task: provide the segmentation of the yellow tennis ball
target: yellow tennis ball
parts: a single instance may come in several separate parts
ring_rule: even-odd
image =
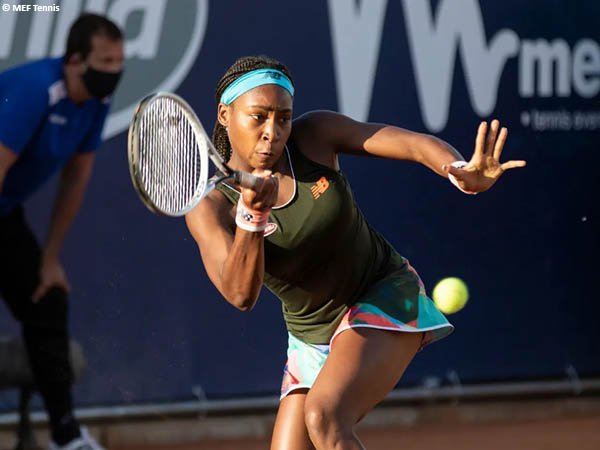
[[[444,313],[448,314],[455,313],[462,309],[465,305],[469,297],[469,294],[467,286],[460,278],[454,277],[449,277],[443,279],[437,283],[433,290],[432,295],[434,301],[438,309]]]

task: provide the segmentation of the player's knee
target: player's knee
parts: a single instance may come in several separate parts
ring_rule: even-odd
[[[327,434],[327,430],[331,425],[331,414],[326,411],[321,405],[315,402],[309,402],[307,401],[305,405],[304,414],[305,423],[310,435],[313,437],[318,436],[322,436]]]
[[[352,434],[352,424],[346,422],[334,408],[328,407],[325,403],[318,400],[310,399],[310,396],[305,403],[304,416],[306,426],[312,439],[318,442],[333,442],[338,440],[346,434]]]

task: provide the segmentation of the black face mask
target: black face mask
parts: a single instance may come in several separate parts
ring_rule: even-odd
[[[89,66],[82,76],[83,83],[88,91],[95,97],[101,99],[110,95],[115,91],[123,71],[115,72],[108,72],[97,70]]]

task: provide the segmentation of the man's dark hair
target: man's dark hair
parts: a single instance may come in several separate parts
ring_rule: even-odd
[[[215,93],[215,98],[218,106],[221,97],[226,88],[235,80],[244,74],[251,71],[259,69],[275,69],[284,73],[290,80],[293,85],[293,79],[289,70],[284,64],[267,56],[262,55],[258,56],[248,56],[242,57],[235,61],[219,81]],[[214,127],[212,138],[215,147],[224,160],[228,161],[231,155],[231,147],[227,133],[224,127],[217,120]]]
[[[80,53],[84,59],[88,56],[92,49],[92,37],[98,35],[102,35],[107,37],[112,40],[122,40],[123,36],[122,32],[117,25],[106,17],[90,13],[84,13],[73,23],[70,29],[67,41],[66,50],[63,61],[67,62],[72,55],[76,53]]]

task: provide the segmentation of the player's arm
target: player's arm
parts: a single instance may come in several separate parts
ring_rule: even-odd
[[[331,159],[337,166],[337,153],[344,153],[414,161],[424,165],[441,176],[448,177],[462,192],[473,193],[484,192],[492,186],[506,170],[526,166],[525,161],[518,160],[499,163],[508,132],[507,128],[500,128],[499,120],[493,120],[488,128],[488,122],[481,122],[477,131],[474,151],[468,164],[461,154],[449,144],[433,136],[414,132],[393,126],[380,124],[359,122],[340,114],[326,111],[315,111],[299,118],[294,124],[300,132],[293,135],[308,137],[313,145],[303,145],[299,142],[300,147],[319,154],[308,156],[320,162],[317,158]],[[459,162],[458,166],[452,164]]]
[[[92,127],[78,150],[70,159],[62,170],[58,190],[53,209],[51,221],[44,253],[48,258],[57,259],[65,237],[75,217],[82,205],[85,193],[93,172],[96,152],[102,144],[101,134],[109,111],[109,104],[105,103],[99,108]]]
[[[42,259],[40,269],[40,282],[32,296],[34,302],[39,301],[52,286],[62,286],[66,291],[70,289],[68,281],[60,260],[60,253],[66,234],[82,204],[85,192],[92,173],[96,153],[90,152],[84,153],[76,153],[68,162],[62,171],[54,204],[46,241],[42,251]]]
[[[232,206],[219,191],[213,191],[190,212],[186,216],[186,223],[191,234],[198,245],[205,269],[211,281],[223,296],[230,304],[243,311],[251,311],[257,300],[263,283],[264,273],[264,240],[263,233],[257,232],[247,232],[235,226],[234,216],[235,212]]]
[[[340,153],[413,161],[423,164],[443,177],[447,176],[446,172],[442,170],[443,166],[458,160],[464,160],[463,156],[449,144],[440,139],[430,135],[415,132],[394,126],[375,123],[359,122],[341,114],[329,111],[313,111],[298,118],[294,123],[294,129],[303,130],[298,134],[309,137],[313,145],[300,145],[303,149],[313,149],[321,155],[306,155],[312,158],[328,158],[332,160]]]
[[[3,184],[7,173],[11,166],[15,163],[19,156],[13,151],[0,142],[0,193],[2,192]]]
[[[46,256],[59,258],[58,256],[67,232],[82,204],[86,189],[92,174],[95,157],[95,152],[88,152],[84,153],[76,153],[69,161],[63,169],[61,174],[58,191],[56,197],[46,244],[44,250]]]

